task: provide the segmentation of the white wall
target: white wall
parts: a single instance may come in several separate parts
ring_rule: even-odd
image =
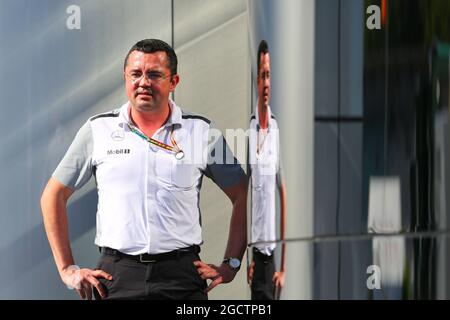
[[[18,0],[0,2],[0,94],[2,115],[0,123],[3,133],[0,139],[0,157],[3,164],[1,169],[0,196],[1,211],[0,218],[0,299],[7,299],[56,299],[76,298],[76,294],[65,288],[59,279],[43,228],[39,202],[43,187],[70,144],[77,130],[91,115],[115,108],[126,101],[122,77],[123,60],[130,47],[139,39],[155,37],[171,42],[171,2],[163,0],[136,0],[132,1],[110,0],[82,1]],[[94,267],[98,256],[98,251],[93,243],[96,205],[95,187],[92,182],[71,200],[69,211],[70,229],[73,249],[77,264]],[[81,10],[81,30],[69,30],[66,26],[66,8],[70,5],[78,5]]]

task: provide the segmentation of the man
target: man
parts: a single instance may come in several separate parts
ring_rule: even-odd
[[[285,193],[285,187],[281,173],[280,147],[277,121],[271,111],[269,104],[270,98],[270,57],[267,42],[263,40],[259,46],[257,58],[257,77],[258,99],[255,114],[251,115],[247,173],[251,182],[252,210],[251,240],[253,244],[253,259],[248,269],[248,281],[251,286],[251,296],[253,300],[269,300],[278,299],[285,280],[285,243],[282,243],[280,271],[275,271],[274,250],[276,246],[272,241],[276,240],[276,212],[275,193],[278,188],[280,198],[281,210],[280,232],[281,240],[285,239],[286,204]]]
[[[61,279],[66,285],[75,287],[81,298],[92,299],[92,291],[96,298],[109,299],[207,299],[207,292],[221,283],[230,282],[235,276],[246,247],[246,201],[247,179],[222,136],[208,143],[213,129],[209,120],[203,117],[184,113],[169,97],[180,80],[177,70],[177,58],[173,49],[162,40],[148,39],[137,42],[130,50],[124,62],[125,89],[129,101],[118,109],[92,117],[82,126],[65,156],[51,177],[42,195],[41,204],[46,232]],[[101,249],[102,255],[95,270],[75,266],[68,237],[66,206],[69,197],[94,175],[98,191],[97,231],[95,242]],[[228,243],[222,264],[218,266],[202,262],[198,254],[202,243],[199,196],[203,175],[208,176],[224,191],[233,204]],[[226,163],[221,162],[221,154],[232,159]],[[208,287],[206,279],[212,280]]]

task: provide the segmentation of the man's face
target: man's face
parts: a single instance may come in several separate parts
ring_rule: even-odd
[[[268,106],[270,98],[270,58],[269,53],[261,53],[260,58],[260,66],[258,72],[257,82],[258,92],[258,96],[259,100],[264,104],[262,105]]]
[[[133,107],[139,111],[144,112],[155,111],[167,105],[170,92],[174,90],[179,80],[179,75],[173,75],[171,80],[170,70],[168,66],[167,54],[162,51],[151,53],[146,53],[138,51],[133,51],[129,56],[124,73],[127,96]]]

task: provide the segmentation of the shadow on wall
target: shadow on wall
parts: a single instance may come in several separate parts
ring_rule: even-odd
[[[7,288],[27,273],[33,270],[32,266],[36,266],[49,258],[53,260],[53,258],[44,227],[43,222],[19,238],[4,249],[0,251],[0,270],[13,270],[13,274],[9,274],[5,273],[1,279],[2,287]],[[96,189],[92,189],[68,206],[68,217],[70,240],[72,244],[75,241],[88,231],[95,227],[96,221],[96,205],[98,197]],[[56,264],[55,269],[48,272],[56,272]]]

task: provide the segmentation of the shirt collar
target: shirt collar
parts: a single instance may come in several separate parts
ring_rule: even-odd
[[[167,126],[175,124],[182,125],[182,112],[180,108],[180,107],[177,106],[173,100],[169,99],[169,105],[171,109],[171,112],[169,118],[165,124],[164,126]]]
[[[170,115],[168,119],[164,125],[164,127],[171,126],[175,124],[182,125],[182,113],[181,108],[177,106],[173,100],[169,99],[169,106],[171,110]],[[128,124],[130,121],[129,110],[130,106],[130,102],[126,103],[120,107],[120,111],[121,115],[125,120]]]

